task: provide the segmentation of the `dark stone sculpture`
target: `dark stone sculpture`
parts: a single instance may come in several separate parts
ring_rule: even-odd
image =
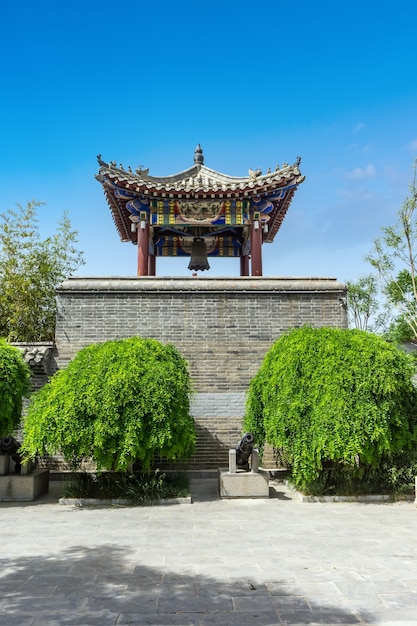
[[[236,449],[236,468],[242,470],[249,471],[249,459],[252,453],[254,442],[254,437],[252,433],[247,433],[243,435],[243,436]]]

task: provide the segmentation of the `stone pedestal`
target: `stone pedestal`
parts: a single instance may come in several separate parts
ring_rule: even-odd
[[[20,470],[20,474],[21,476],[25,476],[31,474],[34,470],[34,463],[30,460],[23,464],[22,463]]]
[[[264,470],[259,470],[259,454],[258,450],[254,448],[251,453],[250,460],[251,471],[247,471],[237,468],[237,450],[233,449],[229,450],[229,468],[220,468],[218,476],[219,484],[219,493],[221,498],[269,498],[269,473]]]
[[[9,474],[10,462],[10,456],[7,454],[0,454],[0,476],[4,476]]]
[[[12,474],[0,476],[0,501],[31,501],[35,500],[49,491],[49,470],[36,470],[27,475]]]
[[[225,468],[219,468],[219,492],[221,498],[269,498],[269,473],[263,469],[256,472],[249,472],[239,471],[231,473]]]

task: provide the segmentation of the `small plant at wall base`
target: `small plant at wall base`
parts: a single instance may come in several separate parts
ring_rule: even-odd
[[[143,469],[148,471],[155,455],[171,460],[188,458],[193,450],[195,440],[194,423],[189,413],[191,385],[186,363],[174,346],[161,344],[157,340],[134,337],[90,346],[81,350],[65,370],[57,372],[45,386],[34,395],[29,405],[24,425],[24,438],[21,450],[26,457],[50,455],[60,451],[68,462],[75,466],[85,459],[92,459],[99,470],[125,471],[133,461],[140,461]]]
[[[121,498],[128,500],[132,504],[151,504],[162,499],[185,497],[190,494],[189,479],[185,472],[166,474],[155,470],[136,475],[105,472],[99,474],[79,472],[71,476],[71,480],[66,483],[63,492],[64,497],[71,498],[116,499]]]
[[[255,433],[258,443],[268,442],[288,460],[292,483],[304,492],[316,494],[374,492],[381,490],[401,491],[417,463],[417,394],[412,382],[414,369],[408,356],[376,335],[358,330],[304,327],[293,331],[279,339],[266,355],[259,371],[250,384],[244,421],[244,429]]]
[[[24,361],[20,351],[16,348],[8,344],[4,339],[0,339],[0,438],[10,436],[18,427],[21,421],[22,403],[23,398],[29,393],[30,387],[30,371],[28,366]]]

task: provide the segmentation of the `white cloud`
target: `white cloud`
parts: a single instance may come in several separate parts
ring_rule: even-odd
[[[373,143],[369,143],[363,146],[362,151],[365,153],[373,152],[377,146],[377,143],[375,142]]]
[[[346,179],[355,180],[359,180],[371,178],[376,175],[376,169],[374,165],[370,164],[363,168],[356,168],[349,172],[346,172],[344,176]]]
[[[351,202],[353,201],[360,206],[363,202],[367,202],[375,200],[375,193],[367,188],[363,188],[357,189],[350,187],[349,189],[345,188],[339,188],[334,191],[340,197],[350,201]]]
[[[358,123],[357,123],[353,131],[353,134],[356,134],[364,128],[366,127],[366,124],[362,122]]]

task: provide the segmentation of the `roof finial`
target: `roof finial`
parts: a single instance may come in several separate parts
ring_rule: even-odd
[[[195,150],[194,157],[194,163],[197,164],[204,164],[204,158],[202,149],[200,145],[201,144],[198,144]]]

